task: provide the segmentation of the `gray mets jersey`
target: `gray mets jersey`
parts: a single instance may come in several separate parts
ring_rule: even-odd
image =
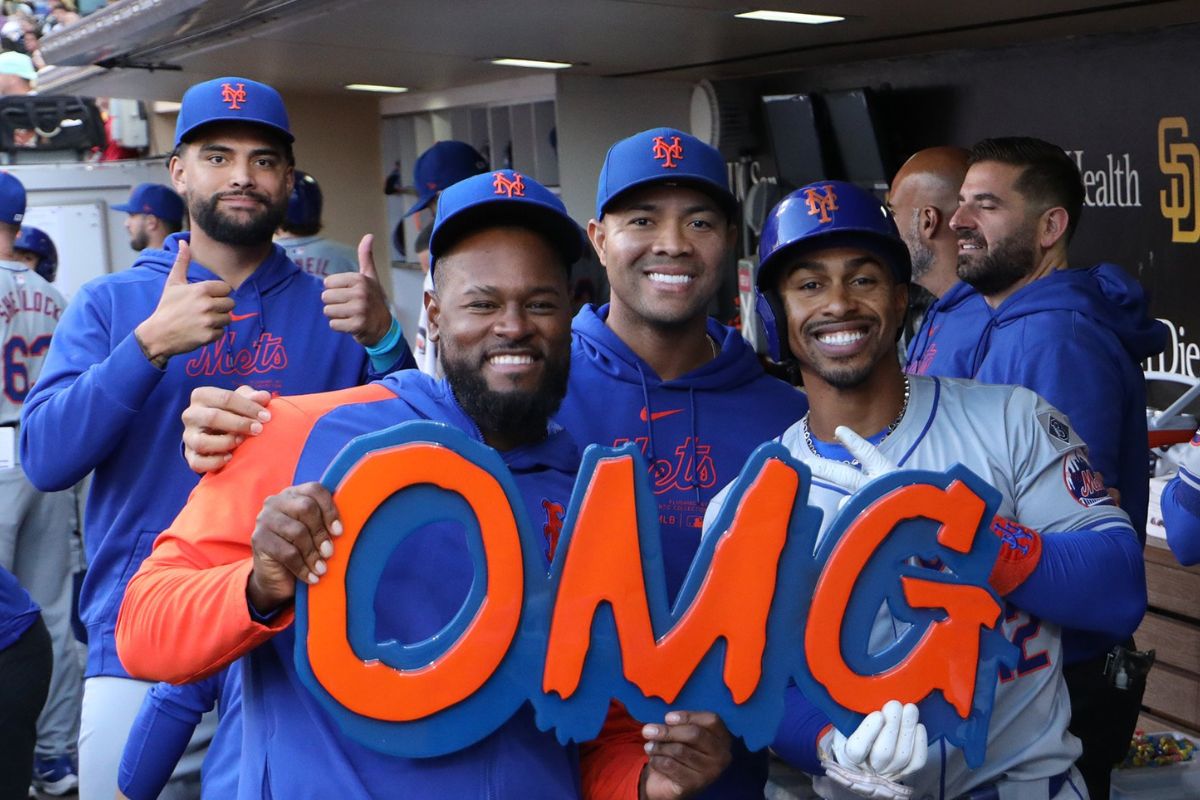
[[[967,381],[909,376],[911,392],[907,411],[896,429],[880,443],[879,450],[902,469],[944,470],[958,462],[999,489],[1003,499],[996,513],[1042,533],[1080,530],[1131,529],[1126,514],[1113,504],[1087,463],[1086,448],[1065,417],[1033,392],[1020,387],[988,385]],[[998,782],[1002,797],[1046,796],[1046,780],[1067,771],[1080,753],[1079,742],[1067,732],[1071,706],[1061,671],[1060,628],[1007,603],[1003,625],[1004,634],[1021,650],[1017,668],[999,678],[989,729],[986,759],[982,769],[968,769],[961,751],[941,740],[931,745],[926,766],[903,782],[915,789],[914,798],[951,799],[976,787]],[[809,502],[824,511],[822,538],[847,491],[814,478]],[[808,462],[821,458],[810,450],[799,422],[779,438],[797,460]],[[895,640],[904,626],[884,609],[875,623],[871,649]],[[714,520],[718,503],[714,500],[705,518]],[[1072,592],[1072,586],[1064,582],[1062,592]]]
[[[282,238],[276,242],[284,248],[289,258],[305,271],[320,277],[343,272],[358,271],[357,253],[355,249],[347,245],[318,236]]]
[[[0,425],[10,426],[18,422],[24,399],[38,376],[50,343],[51,336],[66,305],[66,301],[60,292],[33,271],[16,262],[0,261],[0,343],[3,366],[3,393],[0,397]]]

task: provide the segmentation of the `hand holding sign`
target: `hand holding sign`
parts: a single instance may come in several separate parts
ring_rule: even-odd
[[[296,580],[315,585],[327,570],[325,560],[333,555],[332,537],[342,534],[342,527],[331,493],[319,483],[311,482],[289,488],[265,501],[256,521],[256,526],[251,538],[254,566],[247,585],[247,597],[252,607],[261,614],[270,613],[294,598]]]
[[[233,451],[249,436],[255,436],[262,432],[264,423],[268,422],[271,416],[267,408],[270,398],[270,392],[243,385],[232,391],[216,387],[199,387],[193,390],[190,403],[181,416],[184,426],[183,442],[185,457],[193,471],[201,474],[218,470],[232,458]]]
[[[711,784],[731,762],[731,735],[719,717],[711,712],[674,711],[667,714],[662,725],[653,724],[644,726],[643,735],[647,740],[646,751],[650,759],[643,773],[639,796],[641,800],[675,800],[688,797]]]
[[[819,745],[827,779],[858,796],[880,800],[897,800],[911,796],[911,789],[896,782],[919,770],[925,765],[928,746],[926,728],[920,723],[917,706],[892,700],[885,704],[881,710],[870,713],[850,736],[846,737],[836,728],[824,737]]]

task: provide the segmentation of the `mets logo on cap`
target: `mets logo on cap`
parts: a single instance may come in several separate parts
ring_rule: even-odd
[[[827,223],[833,221],[830,212],[838,210],[836,193],[832,185],[827,184],[823,186],[812,186],[804,188],[805,200],[809,216],[820,215],[819,223]]]
[[[510,198],[515,196],[520,197],[525,197],[525,186],[522,175],[516,172],[512,172],[512,179],[500,172],[493,173],[493,181],[494,193],[497,195],[503,195]]]
[[[237,83],[236,86],[232,83],[226,82],[221,85],[221,94],[222,102],[226,103],[229,110],[240,110],[241,104],[246,102],[247,96],[244,83]]]
[[[652,142],[652,154],[654,159],[662,161],[661,167],[665,169],[678,167],[678,163],[683,157],[683,148],[680,136],[671,136],[669,143],[664,136],[655,136]]]

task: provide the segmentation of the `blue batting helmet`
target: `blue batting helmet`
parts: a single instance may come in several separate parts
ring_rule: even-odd
[[[53,282],[56,276],[58,263],[57,249],[52,240],[45,232],[38,228],[31,226],[22,226],[13,243],[13,249],[28,251],[38,256],[38,261],[35,267],[35,271],[48,282]]]
[[[295,170],[294,187],[289,197],[286,215],[286,222],[289,226],[305,228],[320,225],[323,202],[323,197],[319,184],[313,176],[300,170]]]
[[[787,195],[769,214],[764,224],[759,244],[759,267],[756,282],[757,310],[765,329],[770,357],[778,363],[792,358],[787,346],[787,327],[778,287],[780,269],[788,260],[801,252],[843,246],[861,247],[878,255],[891,270],[896,282],[907,284],[911,279],[911,262],[910,255],[886,206],[868,191],[846,182],[830,180],[810,184]]]

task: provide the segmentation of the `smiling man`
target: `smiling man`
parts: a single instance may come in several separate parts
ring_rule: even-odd
[[[573,339],[569,390],[557,418],[581,445],[634,443],[645,457],[658,507],[668,594],[675,598],[699,545],[705,508],[719,488],[734,478],[755,446],[778,435],[808,407],[801,392],[764,373],[756,355],[738,332],[708,317],[737,237],[737,201],[729,190],[725,163],[716,149],[677,129],[659,128],[638,133],[611,146],[599,177],[595,217],[588,223],[588,236],[608,276],[612,294],[608,306],[583,306],[572,323]],[[731,765],[704,797],[732,800],[762,796],[767,774],[766,753],[749,753],[739,742]],[[631,797],[638,774],[635,770],[611,796]],[[629,745],[640,748],[642,738],[630,730]]]
[[[94,469],[84,538],[89,564],[79,606],[89,637],[79,749],[81,798],[110,800],[116,793],[117,768],[130,725],[151,683],[131,679],[116,656],[114,628],[126,583],[198,481],[179,454],[180,415],[194,389],[212,385],[225,392],[245,383],[265,392],[319,391],[358,385],[369,377],[373,358],[377,372],[414,363],[403,340],[386,341],[391,319],[375,282],[355,273],[356,285],[323,302],[321,282],[302,273],[270,239],[285,210],[293,179],[292,135],[282,99],[269,85],[230,76],[195,85],[184,96],[176,130],[176,149],[168,165],[174,187],[184,199],[192,223],[190,234],[173,234],[160,250],[143,250],[134,268],[86,283],[62,317],[40,378],[26,400],[20,433],[22,462],[33,484],[44,490],[69,488]],[[323,313],[331,317],[336,329],[311,322]]]
[[[811,467],[814,478],[808,501],[824,510],[822,538],[845,498],[871,479],[897,468],[943,470],[960,463],[1000,490],[1002,498],[992,530],[1004,540],[989,582],[1007,602],[1000,628],[1023,652],[1015,668],[997,677],[984,765],[971,770],[958,748],[937,742],[922,759],[912,718],[906,726],[898,704],[868,717],[851,740],[828,728],[828,721],[794,686],[788,693],[788,712],[772,747],[796,766],[827,775],[816,784],[823,797],[902,798],[908,793],[931,798],[1087,798],[1073,764],[1080,745],[1066,730],[1070,712],[1062,677],[1060,623],[1110,635],[1125,635],[1137,625],[1145,608],[1145,583],[1137,543],[1126,514],[1109,501],[1081,505],[1062,479],[1064,468],[1087,461],[1084,445],[1056,410],[1027,389],[902,374],[895,347],[907,306],[910,257],[887,212],[873,196],[850,184],[830,180],[803,188],[785,198],[768,216],[760,245],[759,289],[773,309],[777,335],[803,376],[812,408],[780,438],[793,456]],[[913,636],[882,607],[870,635],[872,653]],[[1131,601],[1113,603],[1114,586]]]
[[[1087,444],[1091,467],[1064,471],[1063,480],[1073,488],[1080,503],[1098,502],[1093,486],[1110,486],[1144,543],[1149,492],[1146,462],[1147,440],[1145,383],[1140,361],[1163,351],[1169,334],[1164,324],[1150,317],[1143,288],[1120,267],[1105,262],[1086,269],[1069,268],[1068,244],[1080,221],[1085,192],[1077,165],[1061,148],[1036,138],[1014,137],[980,141],[972,148],[969,168],[960,191],[959,206],[950,223],[959,238],[958,275],[984,296],[993,313],[981,336],[972,369],[959,375],[990,383],[1016,384],[1033,390],[1067,414],[1072,425]],[[1085,743],[1079,764],[1093,797],[1108,797],[1111,768],[1123,757],[1136,724],[1145,685],[1140,674],[1120,683],[1108,665],[1124,660],[1108,658],[1116,648],[1133,649],[1132,639],[1113,640],[1087,631],[1065,631],[1064,646],[1073,713],[1071,730]]]

